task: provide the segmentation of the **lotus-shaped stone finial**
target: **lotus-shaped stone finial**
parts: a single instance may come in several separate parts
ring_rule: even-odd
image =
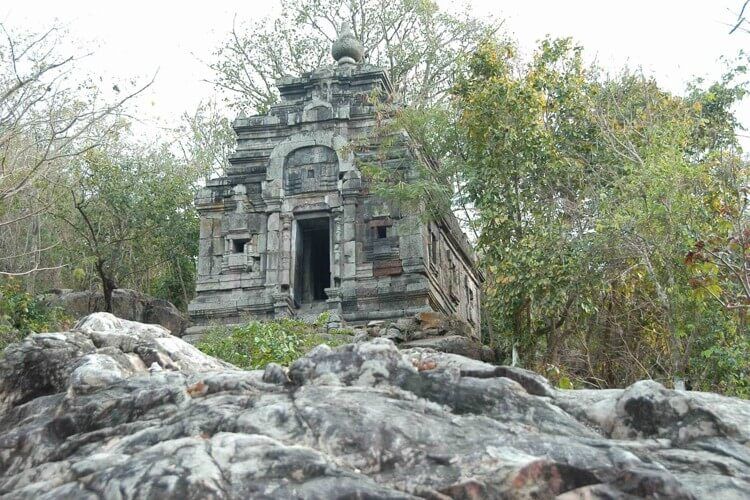
[[[364,53],[364,48],[362,44],[354,35],[352,31],[351,26],[348,22],[343,22],[337,40],[333,42],[332,47],[331,54],[338,64],[354,64],[362,61]]]

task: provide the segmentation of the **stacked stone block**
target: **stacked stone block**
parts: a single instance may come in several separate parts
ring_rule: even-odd
[[[383,70],[365,63],[343,60],[297,78],[286,77],[278,84],[281,100],[265,115],[236,119],[233,125],[238,142],[224,177],[208,181],[195,200],[200,216],[200,245],[196,297],[189,306],[191,319],[198,327],[216,323],[238,323],[248,317],[265,319],[299,315],[314,310],[328,310],[349,324],[364,324],[372,320],[395,319],[428,311],[437,311],[464,319],[473,329],[479,329],[479,275],[475,268],[470,248],[456,221],[449,217],[441,221],[426,223],[415,213],[406,214],[373,195],[359,167],[374,156],[385,158],[386,167],[408,173],[418,159],[411,153],[408,136],[384,154],[377,138],[376,100],[392,94],[391,82]],[[295,287],[302,274],[294,271],[302,264],[305,219],[326,219],[330,238],[330,281],[325,288],[327,300],[317,304],[305,304]]]

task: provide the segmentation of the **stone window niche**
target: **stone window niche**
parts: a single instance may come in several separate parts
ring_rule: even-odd
[[[468,320],[471,325],[475,325],[474,314],[474,292],[472,288],[469,288],[467,283],[468,296],[467,307],[467,312],[466,316]]]
[[[399,257],[399,241],[390,218],[376,218],[369,221],[369,231],[364,250],[365,254],[365,259],[369,261],[386,260],[391,260]]]
[[[438,263],[438,257],[439,253],[437,235],[432,231],[430,231],[430,262],[433,267],[437,269]]]
[[[284,162],[284,187],[286,194],[291,195],[312,192],[329,191],[337,188],[339,172],[338,158],[334,150],[325,146],[305,146],[292,151],[286,158]]]
[[[237,254],[245,253],[246,246],[250,242],[250,238],[235,238],[237,239],[232,239],[232,243],[231,247],[232,253]]]

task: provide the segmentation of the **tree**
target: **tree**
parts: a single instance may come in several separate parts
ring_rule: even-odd
[[[58,201],[60,192],[46,189],[63,181],[66,163],[101,143],[119,126],[118,118],[125,104],[146,87],[136,87],[134,91],[107,93],[89,79],[76,77],[76,55],[60,55],[59,47],[65,33],[60,27],[53,27],[43,33],[23,34],[13,32],[0,23],[0,225],[3,256],[0,260],[0,275],[27,275],[59,265],[42,266],[42,254],[56,243],[44,241],[41,215]]]
[[[200,104],[192,114],[184,114],[182,126],[177,131],[177,144],[182,154],[183,161],[191,166],[199,175],[210,178],[223,175],[228,164],[229,154],[233,151],[235,143],[235,134],[229,121],[218,108],[215,102],[209,101]]]
[[[581,61],[580,49],[564,41],[545,41],[527,67],[519,67],[513,45],[481,49],[472,60],[468,78],[461,81],[456,89],[460,102],[460,126],[465,133],[463,155],[471,166],[465,173],[466,189],[477,211],[481,234],[478,242],[494,282],[488,288],[488,300],[504,313],[501,322],[511,329],[511,337],[526,355],[541,338],[546,339],[548,363],[555,363],[561,333],[578,293],[580,275],[575,272],[575,262],[582,249],[572,234],[587,233],[589,221],[576,215],[591,185],[587,180],[584,160],[588,153],[591,123],[585,112],[585,92],[589,76]]]
[[[698,289],[703,290],[714,299],[724,308],[737,311],[743,328],[747,328],[748,314],[750,310],[750,217],[749,209],[750,177],[750,165],[738,155],[726,155],[714,160],[712,183],[706,193],[705,199],[706,209],[710,211],[714,217],[715,223],[711,228],[702,232],[694,247],[686,254],[685,261],[694,274],[690,284]]]
[[[566,40],[544,41],[529,63],[520,63],[511,46],[483,46],[471,60],[467,77],[456,87],[466,163],[466,187],[477,210],[481,234],[479,244],[488,273],[487,291],[499,331],[518,345],[526,363],[538,367],[563,365],[589,383],[611,385],[643,377],[692,378],[700,384],[710,378],[698,366],[696,354],[706,352],[708,338],[718,343],[728,325],[736,325],[737,317],[717,308],[691,286],[691,274],[683,258],[698,236],[716,229],[719,218],[705,203],[718,179],[713,158],[736,146],[732,106],[745,92],[733,91],[727,80],[680,98],[661,90],[654,81],[628,70],[613,78],[602,78],[596,69],[583,67],[579,49]]]
[[[107,150],[91,149],[79,161],[74,177],[78,182],[70,191],[70,205],[61,207],[55,214],[73,230],[79,244],[69,243],[71,252],[79,254],[78,260],[91,260],[102,287],[106,310],[112,312],[112,292],[124,281],[139,283],[136,288],[147,291],[156,274],[162,286],[179,288],[170,293],[172,300],[176,295],[178,304],[186,305],[193,290],[194,259],[197,252],[197,216],[192,205],[193,185],[197,175],[175,159],[165,146],[138,147],[127,144]]]
[[[729,159],[737,145],[733,107],[745,94],[743,85],[732,83],[742,66],[708,88],[696,82],[683,97],[665,92],[651,79],[631,70],[609,77],[582,62],[581,49],[568,40],[544,40],[529,60],[520,59],[513,43],[486,43],[472,56],[453,89],[454,100],[444,107],[396,112],[386,131],[405,127],[420,153],[428,157],[430,168],[420,170],[419,190],[401,184],[396,177],[380,171],[378,192],[396,202],[426,206],[468,214],[477,233],[477,249],[486,279],[485,298],[493,333],[490,340],[502,352],[517,348],[523,365],[603,388],[647,377],[666,380],[689,377],[696,386],[743,394],[750,388],[740,382],[748,374],[740,361],[750,347],[740,314],[719,305],[702,284],[711,282],[684,262],[688,251],[707,239],[732,246],[734,263],[744,262],[739,223],[746,178],[735,168],[734,181],[728,183]],[[712,276],[726,295],[743,289],[728,268]],[[725,368],[706,369],[705,359],[715,360],[710,366]],[[721,222],[731,214],[734,223]]]
[[[745,27],[748,21],[746,16],[748,9],[750,5],[750,0],[745,0],[742,5],[735,21],[732,28],[729,33],[731,34],[739,29],[743,31],[749,31]]]
[[[386,68],[397,90],[410,104],[432,103],[444,99],[451,85],[461,57],[478,46],[481,41],[497,33],[500,24],[475,19],[467,12],[456,14],[441,11],[433,0],[398,0],[394,2],[383,0],[281,0],[281,16],[271,19],[262,19],[248,26],[234,26],[229,39],[215,54],[216,60],[210,65],[216,74],[214,84],[223,91],[229,104],[242,110],[263,113],[278,99],[274,83],[283,76],[305,73],[331,61],[330,48],[343,21],[351,23],[355,35],[365,46],[368,62]]]

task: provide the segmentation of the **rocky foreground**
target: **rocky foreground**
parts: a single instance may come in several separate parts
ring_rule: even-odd
[[[431,498],[589,498],[750,498],[750,402],[704,393],[671,391],[652,381],[641,381],[624,390],[564,391],[551,388],[545,379],[532,373],[423,349],[398,351],[390,340],[381,339],[330,349],[322,345],[287,370],[272,364],[263,371],[242,371],[205,355],[160,327],[124,321],[102,312],[84,318],[72,332],[37,334],[8,348],[0,369],[0,494],[10,498]]]

